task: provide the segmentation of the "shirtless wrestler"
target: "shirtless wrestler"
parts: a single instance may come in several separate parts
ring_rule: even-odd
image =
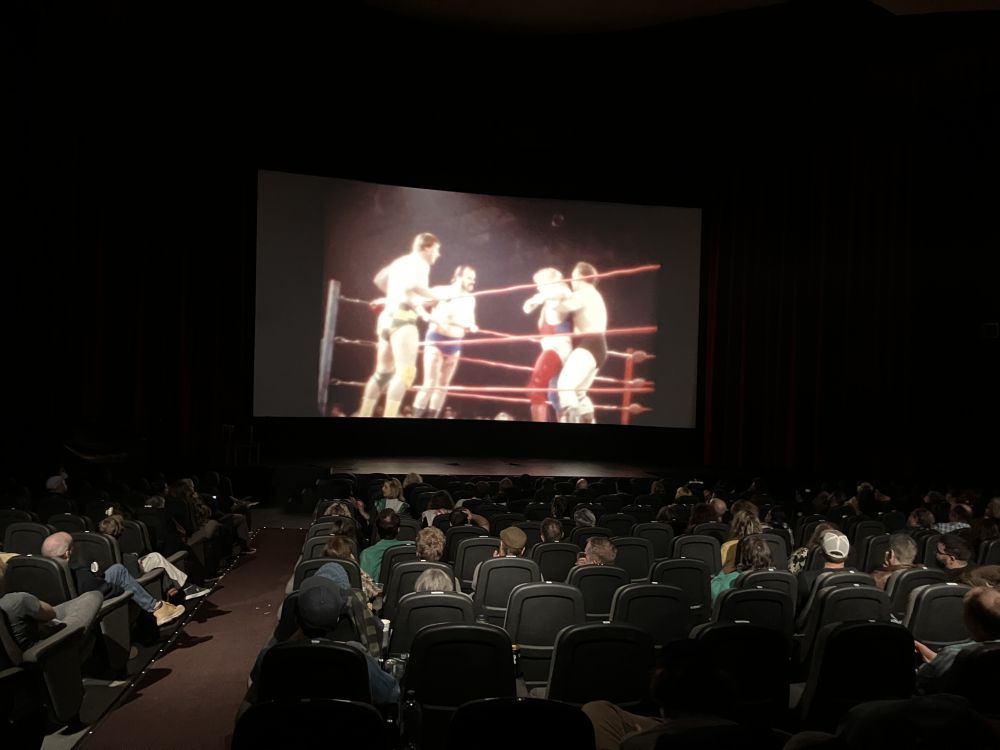
[[[439,298],[445,298],[434,305],[426,335],[423,356],[423,383],[413,402],[413,416],[417,418],[428,416],[434,418],[440,417],[447,395],[447,387],[451,382],[460,360],[462,348],[462,341],[467,331],[473,333],[478,331],[475,315],[476,298],[471,295],[476,285],[476,270],[470,266],[462,265],[455,270],[451,285],[444,287],[436,287],[431,291]]]

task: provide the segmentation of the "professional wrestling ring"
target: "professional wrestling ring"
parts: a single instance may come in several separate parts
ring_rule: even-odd
[[[637,367],[655,358],[655,354],[644,349],[626,347],[621,350],[608,348],[608,360],[602,368],[602,372],[621,365],[621,378],[599,373],[594,379],[594,385],[587,389],[587,395],[602,397],[603,404],[593,399],[595,410],[602,413],[617,412],[621,423],[628,425],[632,417],[652,410],[638,398],[655,392],[655,382],[635,374]],[[336,331],[340,303],[363,307],[370,311],[378,309],[377,301],[357,299],[340,294],[340,281],[331,279],[328,283],[324,332],[321,345],[318,403],[320,413],[326,416],[329,386],[345,386],[363,389],[367,381],[336,378],[331,374],[334,346],[377,348],[377,341],[339,336]],[[465,347],[474,346],[482,350],[517,342],[538,342],[554,334],[515,334],[479,328],[476,334],[460,339],[463,350],[459,363],[480,367],[523,372],[528,377],[534,369],[531,365],[519,364],[466,354]],[[475,386],[450,385],[434,387],[447,392],[448,398],[493,402],[497,404],[530,404],[529,394],[536,392],[550,393],[561,390],[578,390],[574,388],[512,386]],[[660,269],[659,263],[628,268],[621,268],[578,278],[585,279],[605,279],[654,272]],[[646,325],[607,329],[603,333],[609,340],[615,337],[656,334],[657,326]],[[472,292],[464,296],[476,297],[507,294],[538,289],[535,282]],[[573,339],[600,334],[572,333]],[[421,387],[416,383],[407,390],[414,394]],[[427,344],[422,340],[419,345],[422,349]]]

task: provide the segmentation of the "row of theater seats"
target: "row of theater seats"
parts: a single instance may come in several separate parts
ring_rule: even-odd
[[[529,695],[576,709],[593,700],[606,700],[634,713],[652,715],[655,711],[648,694],[649,676],[655,662],[655,640],[644,630],[628,623],[595,623],[564,626],[554,635],[543,683],[532,688],[533,654],[501,627],[473,623],[437,624],[418,630],[400,682],[404,700],[398,715],[387,717],[370,709],[372,738],[381,738],[378,746],[459,747],[493,746],[482,732],[499,731],[499,725],[478,726],[478,733],[456,733],[456,726],[462,726],[464,707],[477,700],[502,698],[509,702]],[[745,623],[713,623],[690,634],[705,646],[706,671],[730,677],[705,696],[707,712],[720,711],[746,728],[833,731],[849,707],[868,700],[909,697],[914,691],[913,639],[904,626],[886,622],[850,621],[831,623],[820,631],[805,682],[795,683],[787,638],[777,630]],[[370,703],[367,666],[361,653],[331,640],[284,643],[271,649],[263,661],[259,678],[263,703],[245,712],[235,730],[233,749],[263,746],[251,726],[273,741],[276,737],[260,723],[284,706],[286,720],[280,723],[285,742],[302,728],[285,723],[301,701],[335,700]],[[995,684],[990,691],[983,655],[995,664],[1000,651],[987,647],[969,655],[956,668],[965,675],[965,685],[984,689],[981,695],[969,690],[980,711],[997,713],[984,697],[997,694]],[[537,704],[538,714],[569,723],[571,737],[580,734],[573,747],[593,747],[593,729],[554,706]],[[538,746],[529,739],[517,746]],[[530,734],[533,725],[517,728]]]
[[[41,541],[55,530],[49,526],[32,522],[17,522],[7,526],[4,550],[18,554],[8,560],[4,584],[7,593],[26,592],[55,607],[58,619],[66,625],[38,642],[22,654],[10,640],[10,625],[6,620],[0,630],[5,639],[4,650],[5,663],[0,663],[4,681],[25,679],[32,699],[45,708],[48,728],[54,729],[77,721],[84,697],[83,677],[104,681],[127,678],[127,667],[134,645],[152,645],[163,637],[151,616],[131,604],[132,594],[128,592],[106,599],[96,592],[78,593],[68,565],[64,562],[40,556]],[[89,565],[95,561],[103,571],[117,562],[130,567],[133,561],[154,550],[148,530],[142,522],[130,521],[120,540],[91,531],[73,531],[73,563]],[[133,567],[139,582],[155,600],[164,600],[169,584],[163,568],[156,568],[143,573]],[[182,551],[167,558],[183,570],[187,554]]]
[[[544,561],[549,551],[564,555],[568,566],[563,581],[580,595],[583,618],[588,621],[631,621],[626,613],[639,592],[650,599],[646,612],[648,630],[672,636],[681,627],[691,628],[712,618],[721,621],[747,620],[778,628],[788,636],[806,632],[813,608],[808,604],[800,613],[795,613],[798,579],[787,571],[775,568],[745,573],[738,577],[733,590],[723,592],[711,607],[709,567],[700,559],[684,558],[655,561],[639,580],[618,566],[574,566],[577,548],[566,543],[539,544],[532,552]],[[462,573],[466,568],[439,562],[417,561],[413,546],[401,545],[385,550],[382,563],[383,591],[381,616],[408,632],[406,615],[416,579],[427,569],[438,568],[449,577],[458,577],[471,600],[468,610],[484,621],[503,625],[508,603],[518,588],[552,579],[543,578],[541,566],[533,559],[492,557],[500,541],[486,536],[462,541],[460,551],[474,550],[482,557],[476,561],[472,580],[464,580]],[[815,586],[816,592],[828,587],[852,587],[855,599],[878,604],[873,619],[888,619],[891,614],[906,624],[922,642],[936,648],[968,638],[962,620],[962,596],[968,587],[946,582],[944,570],[919,568],[896,572],[888,581],[886,592],[878,591],[869,575],[849,569],[824,573]],[[294,593],[305,579],[330,560],[321,558],[300,562],[286,592]],[[335,561],[346,569],[353,586],[360,589],[360,571],[352,561]],[[668,590],[675,588],[683,594],[667,606]],[[919,587],[922,596],[911,596]]]
[[[62,513],[50,517],[42,524],[27,511],[11,510],[5,520],[0,540],[2,551],[20,554],[40,554],[41,544],[48,535],[59,530],[73,534],[86,532],[95,533],[97,528],[90,517],[74,514]],[[176,533],[171,534],[168,525],[172,526],[174,522],[163,508],[136,508],[134,519],[128,521],[119,542],[125,553],[144,554],[150,551],[164,551],[172,555],[178,551],[165,545]],[[218,535],[185,545],[190,554],[188,564],[191,568],[190,572],[198,579],[214,576],[232,553],[232,549],[226,549],[222,536]],[[185,506],[188,513],[192,515],[188,520],[189,528],[195,528],[199,525],[193,517],[193,508]],[[138,530],[140,524],[143,529],[142,534]]]
[[[672,641],[685,638],[708,639],[722,662],[740,663],[754,678],[754,690],[731,708],[758,726],[832,728],[849,705],[879,697],[907,697],[914,689],[913,635],[935,648],[966,638],[961,622],[961,597],[966,587],[943,582],[944,572],[920,569],[899,572],[890,579],[888,594],[877,589],[869,576],[850,570],[822,575],[807,606],[795,620],[794,601],[797,579],[785,570],[772,569],[745,574],[710,608],[708,566],[701,560],[686,558],[656,561],[647,575],[656,583],[632,583],[624,570],[604,565],[572,568],[569,583],[543,583],[537,563],[529,559],[490,557],[480,561],[472,580],[472,595],[451,592],[405,593],[406,585],[427,568],[445,564],[404,559],[413,548],[403,546],[387,549],[383,561],[387,597],[397,590],[386,656],[404,659],[402,735],[430,748],[442,745],[457,708],[473,698],[513,697],[519,692],[577,705],[602,698],[629,710],[649,713],[648,676],[658,650]],[[270,653],[261,674],[263,699],[366,699],[368,677],[357,652],[321,641],[286,644]],[[284,629],[295,619],[295,586],[281,611]],[[481,545],[493,552],[500,540],[474,537],[459,545]],[[893,602],[904,602],[904,626],[891,622]],[[588,610],[588,595],[610,599],[609,605]],[[303,684],[299,675],[307,663],[317,679]],[[334,687],[322,674],[352,674]],[[357,569],[350,561],[340,563],[352,573]],[[516,643],[516,667],[509,654]]]

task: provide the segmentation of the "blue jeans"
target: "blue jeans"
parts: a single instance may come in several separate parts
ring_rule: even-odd
[[[152,612],[157,602],[127,570],[122,564],[113,564],[104,573],[104,579],[111,584],[128,592],[132,592],[134,602],[145,611]]]

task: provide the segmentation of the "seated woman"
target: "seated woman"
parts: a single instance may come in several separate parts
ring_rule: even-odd
[[[414,587],[414,592],[450,592],[455,591],[454,580],[443,571],[438,569],[429,569],[422,572],[415,582]]]
[[[405,516],[410,516],[410,506],[403,498],[403,487],[401,483],[398,479],[392,478],[384,481],[382,485],[382,497],[376,500],[373,504],[373,508],[376,514],[387,508],[394,510],[396,513]]]
[[[735,563],[736,548],[740,540],[748,536],[762,533],[763,529],[755,511],[748,509],[740,509],[734,515],[730,527],[729,539],[721,547],[721,565],[733,567]]]
[[[151,552],[137,560],[139,576],[157,568],[163,568],[174,589],[178,591],[183,591],[185,598],[192,599],[206,596],[211,589],[201,587],[193,583],[188,584],[188,577],[186,573],[175,566],[161,554],[157,552]],[[98,526],[99,532],[118,539],[124,531],[125,522],[123,517],[115,514],[102,519]]]
[[[711,579],[711,593],[713,604],[721,592],[731,587],[740,573],[771,567],[772,560],[770,547],[764,539],[758,536],[746,538],[740,548],[741,552],[740,559],[733,564],[726,566]]]
[[[324,557],[333,559],[348,560],[358,563],[350,543],[344,535],[336,534],[328,541],[323,553]],[[381,592],[379,585],[375,583],[369,574],[361,569],[362,590],[366,599],[370,601],[374,600]]]

